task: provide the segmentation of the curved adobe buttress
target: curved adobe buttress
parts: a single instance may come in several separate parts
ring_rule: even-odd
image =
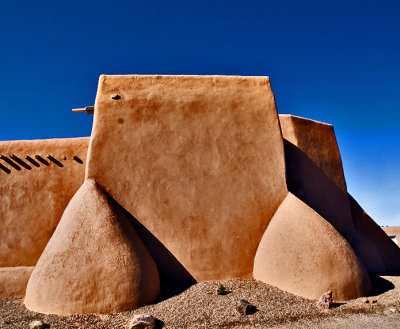
[[[284,140],[285,151],[287,182],[289,191],[295,195],[323,217],[348,241],[359,258],[364,264],[368,272],[384,274],[398,273],[400,269],[400,250],[383,231],[362,209],[347,191],[343,171],[341,158],[334,131],[333,126],[328,124],[291,115],[279,115],[282,132]]]
[[[152,302],[158,295],[160,286],[157,268],[153,260],[121,208],[92,180],[86,180],[68,205],[54,234],[47,245],[34,270],[28,283],[25,300],[25,304],[28,309],[42,313],[66,314],[81,313],[113,313],[132,309]]]
[[[254,264],[254,278],[260,280],[292,293],[311,299],[317,299],[324,291],[331,290],[335,301],[352,299],[367,295],[371,290],[371,284],[368,274],[351,247],[343,237],[326,220],[291,193],[289,193],[272,218],[258,248]]]

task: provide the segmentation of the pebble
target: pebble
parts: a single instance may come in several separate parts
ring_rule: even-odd
[[[330,290],[325,292],[321,295],[316,303],[316,306],[321,309],[328,309],[331,307],[332,301],[332,290],[331,292]]]
[[[30,329],[41,329],[50,328],[50,326],[42,321],[41,320],[37,320],[32,322],[29,324]]]
[[[257,309],[254,305],[250,304],[247,300],[241,299],[240,299],[237,304],[237,311],[241,314],[245,315],[254,314]]]
[[[130,322],[127,328],[130,329],[154,329],[156,326],[157,320],[154,316],[146,314],[139,314],[134,316],[132,320]]]

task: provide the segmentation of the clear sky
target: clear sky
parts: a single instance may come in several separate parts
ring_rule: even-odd
[[[279,113],[288,113],[334,124],[349,191],[380,225],[400,225],[400,144],[400,1],[325,1],[233,1],[189,1],[128,0],[100,1],[40,1],[0,0],[0,82],[1,140],[86,136],[90,135],[93,116],[71,112],[72,108],[93,105],[99,74],[197,74],[270,75]]]

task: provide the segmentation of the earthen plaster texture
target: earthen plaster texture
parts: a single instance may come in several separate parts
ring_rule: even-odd
[[[35,265],[48,241],[53,233],[67,204],[83,182],[85,170],[85,164],[89,138],[72,138],[70,139],[59,139],[0,142],[0,163],[4,168],[0,170],[0,194],[1,198],[0,211],[0,267],[25,266]],[[27,155],[31,158],[32,163],[26,159]]]
[[[344,181],[341,157],[338,148],[334,131],[332,126],[324,123],[290,115],[279,115],[284,140],[287,178],[288,189],[300,199],[326,219],[347,240],[369,272],[387,274],[399,271],[400,261],[400,249],[391,241],[385,237],[384,233],[374,221],[368,216],[348,193]]]
[[[254,265],[254,277],[285,290],[310,299],[317,299],[323,291],[331,290],[335,300],[346,300],[366,295],[371,292],[371,284],[368,274],[351,247],[332,225],[295,196],[289,193],[273,217],[263,237],[258,249]]]
[[[353,222],[347,193],[335,183],[330,177],[344,177],[334,131],[330,125],[311,120],[287,115],[280,117],[284,140],[287,178],[288,189],[295,195],[313,209],[332,225],[347,240],[370,271],[379,272],[384,270],[382,262],[374,245],[369,242],[357,233]],[[310,145],[294,144],[286,139],[287,131],[291,132],[289,136],[294,143],[306,139],[311,141]],[[327,164],[331,160],[336,166],[324,166],[330,168],[329,177],[321,164]],[[319,152],[323,155],[318,156]]]
[[[95,180],[132,215],[177,259],[193,278],[199,281],[205,280],[252,276],[253,260],[259,242],[270,218],[286,195],[285,170],[282,138],[273,95],[268,77],[180,76],[101,76],[95,106],[94,122],[88,157],[87,177]],[[117,94],[121,99],[112,99]]]
[[[95,105],[93,129],[89,145],[85,182],[68,205],[56,230],[41,257],[29,281],[25,301],[28,308],[45,313],[110,313],[134,308],[151,302],[157,297],[162,281],[197,281],[255,277],[285,290],[310,298],[317,298],[325,290],[333,290],[335,300],[344,300],[369,294],[371,286],[367,271],[378,272],[396,268],[397,254],[392,242],[348,196],[338,147],[332,126],[293,116],[281,116],[279,121],[268,77],[180,76],[133,76],[101,76]],[[383,257],[375,242],[392,256],[395,260]]]
[[[0,267],[0,298],[23,298],[25,295],[26,287],[30,276],[35,266],[19,266],[17,267]]]
[[[343,170],[340,152],[337,143],[333,126],[329,124],[291,115],[281,114],[279,116],[283,137],[288,141],[295,145],[306,154],[317,166],[321,168],[328,177],[344,191],[346,192],[347,188]]]
[[[157,297],[160,289],[157,269],[155,264],[129,220],[124,214],[119,205],[111,198],[91,179],[87,179],[74,196],[66,209],[54,234],[46,247],[29,280],[26,293],[25,302],[27,308],[43,313],[67,314],[78,313],[113,313],[136,308],[151,302]]]

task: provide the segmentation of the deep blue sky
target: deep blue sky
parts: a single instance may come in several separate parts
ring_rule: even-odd
[[[73,107],[83,107],[94,103],[99,74],[207,74],[270,75],[279,113],[289,113],[334,124],[341,152],[349,191],[380,225],[400,225],[400,195],[398,187],[400,178],[400,1],[216,1],[159,1],[155,0],[147,1],[33,1],[1,0],[0,5],[0,86],[1,94],[0,103],[1,119],[0,140],[90,136],[92,116],[70,112]]]

